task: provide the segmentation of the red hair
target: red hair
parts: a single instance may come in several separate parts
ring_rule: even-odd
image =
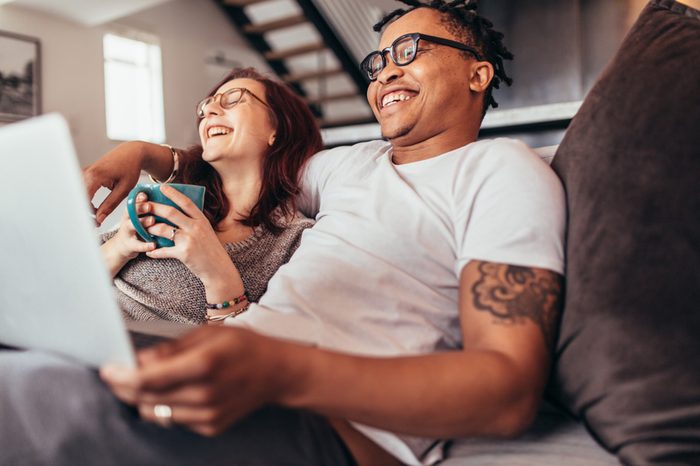
[[[258,200],[242,223],[252,227],[262,225],[275,234],[283,229],[280,216],[289,217],[296,211],[295,198],[300,192],[300,178],[302,169],[309,158],[324,147],[318,125],[306,103],[286,85],[264,76],[251,67],[233,70],[212,89],[208,96],[213,96],[221,86],[231,80],[244,78],[256,80],[264,85],[270,120],[276,129],[275,140],[268,153],[264,157],[262,173],[262,183]],[[204,210],[205,215],[214,227],[229,214],[230,204],[224,193],[221,177],[214,168],[202,159],[203,148],[199,145],[183,150],[182,157],[181,179],[183,183],[204,185],[207,189]]]

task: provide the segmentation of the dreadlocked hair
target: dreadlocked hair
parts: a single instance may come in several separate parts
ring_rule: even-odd
[[[506,73],[503,61],[504,59],[513,60],[513,55],[505,46],[502,41],[504,36],[501,32],[494,30],[492,22],[485,18],[478,15],[478,5],[476,1],[470,0],[432,0],[423,2],[418,0],[397,0],[411,7],[407,9],[398,8],[387,15],[374,26],[374,30],[379,33],[387,23],[412,11],[419,8],[430,8],[445,14],[444,23],[449,31],[459,37],[466,37],[468,45],[473,46],[485,60],[491,63],[494,68],[494,76],[484,95],[484,105],[482,117],[489,107],[497,108],[498,104],[493,97],[492,88],[498,89],[502,81],[509,86],[514,82]]]

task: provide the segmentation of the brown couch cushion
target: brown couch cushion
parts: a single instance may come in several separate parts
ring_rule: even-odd
[[[700,12],[671,0],[652,0],[646,7],[613,60],[584,101],[556,154],[553,165],[566,187],[569,212],[567,256],[567,293],[551,388],[558,401],[582,418],[594,435],[626,464],[700,464]]]

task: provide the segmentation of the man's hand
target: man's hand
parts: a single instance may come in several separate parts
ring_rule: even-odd
[[[280,393],[294,390],[295,384],[301,379],[291,372],[292,364],[285,364],[286,360],[307,348],[264,337],[244,329],[224,327],[202,327],[177,340],[144,350],[139,353],[140,368],[133,370],[109,366],[101,370],[101,377],[112,389],[116,396],[126,403],[138,407],[141,417],[155,423],[154,406],[158,404],[169,405],[172,410],[172,421],[202,435],[211,436],[218,434],[255,409],[279,399]]]

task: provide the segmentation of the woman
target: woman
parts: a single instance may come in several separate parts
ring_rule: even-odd
[[[198,125],[201,144],[180,153],[173,150],[174,162],[173,174],[168,181],[204,185],[207,189],[203,212],[177,190],[163,185],[160,190],[183,210],[146,201],[144,193],[137,196],[137,211],[150,234],[174,239],[175,246],[156,249],[154,243],[144,243],[137,236],[128,216],[124,215],[118,230],[105,235],[102,252],[114,279],[120,306],[129,318],[143,320],[158,318],[190,323],[218,322],[243,312],[250,301],[257,301],[264,292],[269,279],[280,266],[287,262],[298,245],[302,231],[312,225],[312,221],[296,213],[294,203],[301,171],[307,159],[322,148],[319,128],[305,103],[286,87],[249,68],[230,72],[197,107]],[[159,146],[133,141],[113,151],[165,150]],[[154,223],[154,214],[176,224],[178,229],[164,223]]]

